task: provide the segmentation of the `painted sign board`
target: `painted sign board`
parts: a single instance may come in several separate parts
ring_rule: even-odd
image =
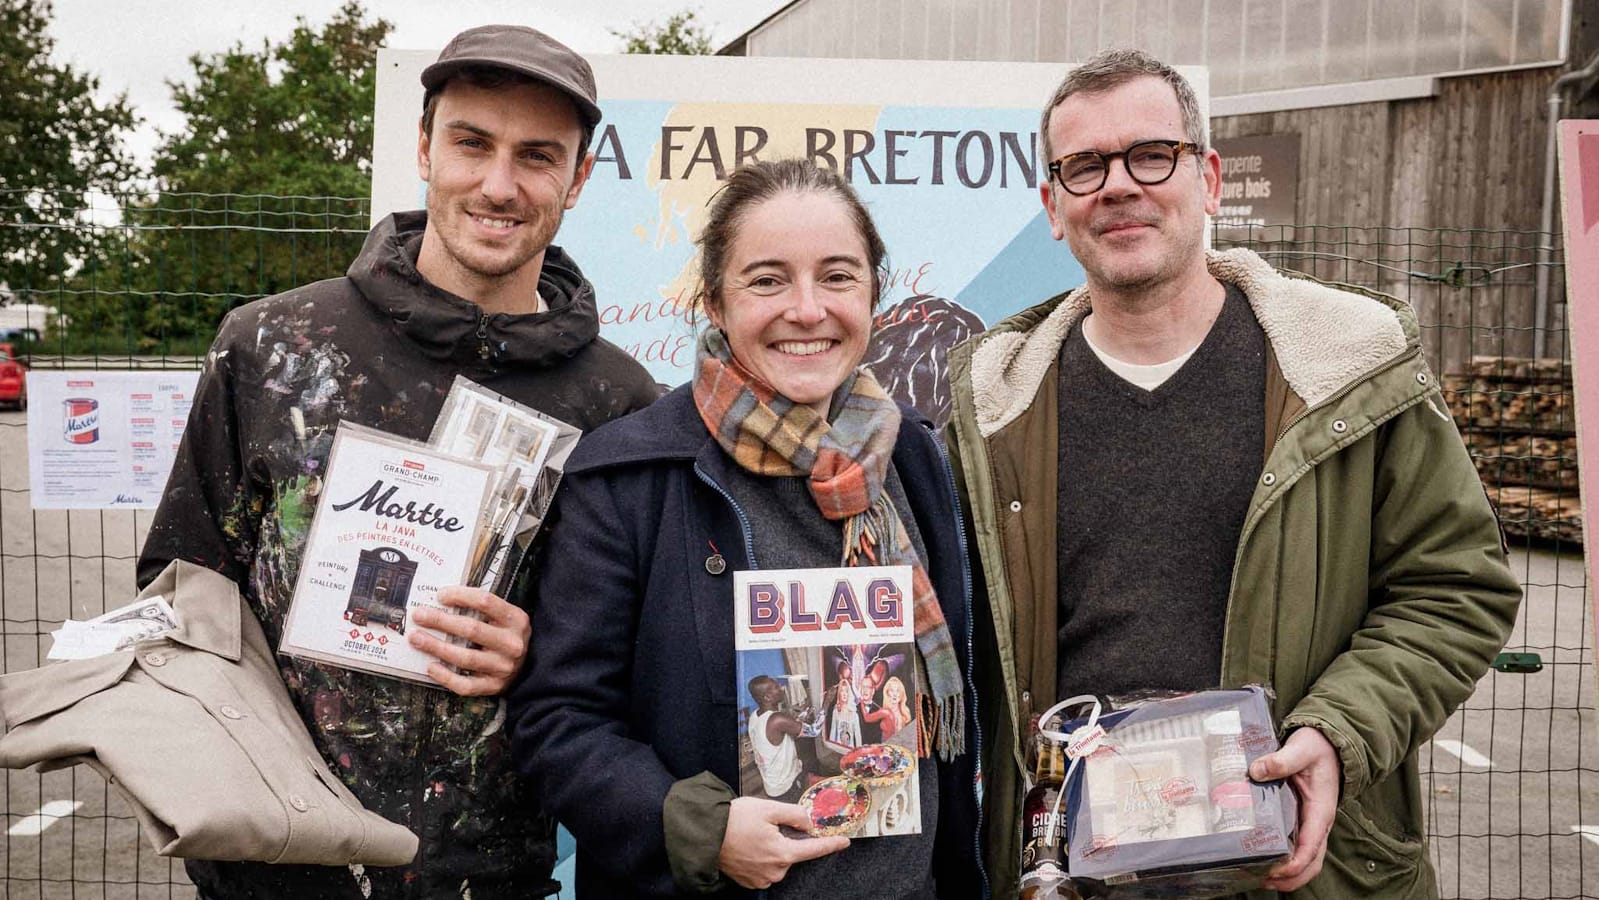
[[[1297,133],[1220,139],[1212,142],[1222,159],[1222,189],[1220,210],[1213,221],[1220,237],[1249,239],[1251,226],[1294,225],[1297,217],[1296,205],[1299,173],[1300,137]]]
[[[1036,135],[1040,109],[1067,69],[1060,64],[715,57],[593,56],[604,119],[592,145],[598,162],[577,206],[567,214],[557,238],[595,285],[603,336],[629,351],[664,385],[689,381],[696,333],[691,303],[697,277],[694,245],[711,195],[742,160],[803,156],[844,172],[867,204],[889,248],[889,269],[868,364],[896,396],[940,420],[947,405],[943,361],[949,347],[1008,315],[1081,283],[1083,273],[1064,245],[1052,241],[1040,197]],[[417,171],[417,131],[423,96],[418,78],[435,51],[380,51],[375,130],[373,217],[425,205],[425,186]],[[1183,70],[1206,101],[1206,70]]]

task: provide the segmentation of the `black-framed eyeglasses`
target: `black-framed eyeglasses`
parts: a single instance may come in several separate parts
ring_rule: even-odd
[[[1057,183],[1070,194],[1083,196],[1097,192],[1106,184],[1111,160],[1120,157],[1129,176],[1140,185],[1156,185],[1168,180],[1173,174],[1181,154],[1186,151],[1197,155],[1202,152],[1202,145],[1191,142],[1170,140],[1148,140],[1137,142],[1120,151],[1106,153],[1086,151],[1066,155],[1049,163],[1048,171]]]

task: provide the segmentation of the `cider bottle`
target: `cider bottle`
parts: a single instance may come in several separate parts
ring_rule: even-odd
[[[1067,873],[1065,804],[1059,798],[1065,789],[1066,757],[1063,745],[1039,733],[1036,737],[1038,753],[1035,769],[1035,783],[1024,799],[1023,807],[1020,900],[1081,900]]]

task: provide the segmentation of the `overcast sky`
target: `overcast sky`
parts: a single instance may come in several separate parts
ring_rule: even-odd
[[[167,81],[187,79],[190,55],[221,52],[240,42],[256,50],[264,38],[277,42],[289,36],[299,15],[319,27],[341,6],[341,0],[115,0],[54,0],[54,19],[49,29],[56,42],[56,59],[98,76],[107,96],[124,91],[145,122],[130,144],[144,158],[156,144],[156,130],[177,131],[183,122],[171,105]],[[787,0],[456,0],[365,0],[369,18],[383,17],[396,25],[386,45],[393,48],[440,48],[455,32],[477,25],[498,22],[527,24],[547,32],[583,53],[618,52],[621,43],[608,29],[626,30],[635,22],[658,21],[686,8],[695,8],[719,48],[783,6]]]

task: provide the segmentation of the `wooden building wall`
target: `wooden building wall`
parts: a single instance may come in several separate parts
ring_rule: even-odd
[[[1554,76],[1551,70],[1530,70],[1442,79],[1436,97],[1214,118],[1211,123],[1213,139],[1291,133],[1301,136],[1295,230],[1267,232],[1286,239],[1269,247],[1283,264],[1324,277],[1367,285],[1411,300],[1425,326],[1433,364],[1444,372],[1463,371],[1472,355],[1529,356],[1534,350],[1536,275],[1545,150],[1545,99]],[[1551,279],[1545,355],[1558,355],[1563,347],[1563,285],[1557,271]],[[1455,283],[1435,281],[1410,273],[1443,277],[1456,269]]]
[[[1545,98],[1556,73],[1541,69],[1441,79],[1437,97],[1306,109],[1212,119],[1213,138],[1294,133],[1301,135],[1298,221],[1331,224],[1388,224],[1422,228],[1480,228],[1533,230],[1539,227],[1546,130]]]
[[[1212,134],[1218,138],[1294,133],[1301,135],[1296,223],[1269,231],[1256,244],[1281,264],[1323,277],[1368,285],[1412,301],[1426,329],[1429,356],[1440,373],[1464,371],[1472,355],[1532,355],[1534,344],[1535,283],[1547,134],[1546,98],[1554,80],[1599,53],[1599,0],[1574,0],[1566,65],[1442,78],[1436,96],[1421,99],[1324,107],[1212,119]],[[1148,44],[1173,14],[1175,0],[1136,0],[1126,14],[1106,20],[1118,33],[1079,42],[1061,4],[1029,0],[798,0],[770,17],[780,28],[746,34],[721,51],[802,56],[980,59],[1078,59],[1097,46]],[[1564,353],[1563,273],[1553,268],[1545,356]],[[1599,91],[1578,91],[1586,97],[1567,111],[1567,117],[1599,116]],[[1185,60],[1197,51],[1174,45],[1148,48],[1170,59]],[[1234,72],[1242,87],[1249,73]]]
[[[1548,92],[1559,75],[1585,65],[1599,50],[1599,1],[1574,4],[1567,66],[1440,78],[1438,94],[1430,98],[1306,109],[1211,119],[1213,138],[1294,133],[1301,135],[1296,227],[1271,234],[1287,240],[1262,248],[1279,253],[1279,262],[1320,276],[1368,285],[1410,300],[1426,330],[1424,339],[1433,365],[1441,372],[1465,372],[1473,355],[1531,356],[1534,350],[1537,267],[1546,153]],[[1559,235],[1555,234],[1543,355],[1557,358],[1565,352],[1565,295]],[[1584,84],[1564,115],[1571,118],[1599,116],[1599,92]],[[1454,282],[1430,280],[1412,273],[1441,277],[1456,271]]]

